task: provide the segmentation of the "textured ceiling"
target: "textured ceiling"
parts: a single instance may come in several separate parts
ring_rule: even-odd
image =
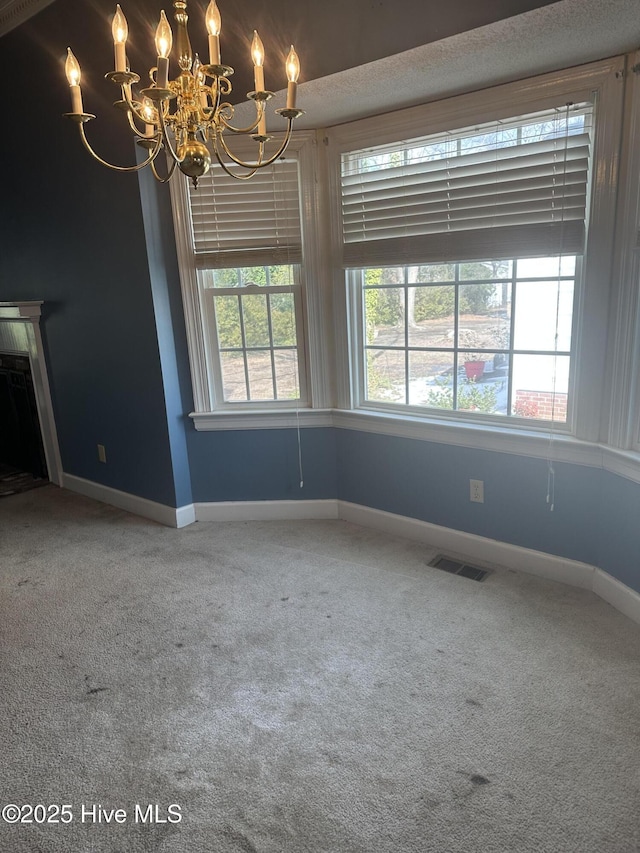
[[[260,31],[266,50],[265,74],[267,87],[277,91],[284,87],[283,59],[293,41],[302,60],[299,106],[307,112],[297,127],[328,126],[446,96],[634,50],[640,45],[640,0],[446,0],[325,0],[321,5],[314,0],[218,0],[223,22],[222,42],[223,60],[235,68],[232,100],[241,101],[253,84],[248,44],[254,27]],[[70,43],[83,65],[84,79],[98,81],[111,64],[110,23],[116,0],[95,0],[80,4],[75,0],[0,0],[0,34],[39,8],[48,34],[47,50],[61,58]],[[120,0],[131,27],[128,47],[132,68],[141,73],[154,62],[152,32],[161,5],[171,9],[167,0]],[[194,50],[207,51],[202,12],[209,0],[189,0],[190,32]],[[275,108],[284,104],[282,92],[271,104]]]
[[[556,2],[558,0],[492,0],[486,3],[475,0],[450,0],[446,4],[430,0],[326,0],[320,5],[314,0],[217,0],[223,18],[223,47],[227,46],[231,57],[256,27],[266,41],[284,50],[292,41],[306,58],[306,79],[314,79],[387,56]],[[0,36],[49,4],[54,0],[0,0]],[[126,15],[132,19],[142,16],[156,21],[162,6],[171,17],[171,0],[124,0],[121,4]],[[188,0],[193,36],[202,25],[202,14],[209,0]],[[77,14],[87,14],[87,5],[103,9],[105,16],[114,14],[115,0],[92,0],[91,4],[75,4]]]
[[[54,0],[0,0],[0,36],[17,27],[50,3]]]
[[[297,123],[298,127],[324,127],[494,85],[637,50],[640,46],[640,0],[563,0],[542,8],[428,44],[327,77],[309,82],[300,87],[300,105],[307,114]]]

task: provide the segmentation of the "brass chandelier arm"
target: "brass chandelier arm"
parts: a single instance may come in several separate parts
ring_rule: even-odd
[[[243,178],[243,176],[235,175],[226,168],[219,155],[218,150],[218,141],[227,156],[235,163],[244,168],[252,170],[251,174],[255,174],[258,169],[269,166],[282,156],[288,145],[292,134],[293,124],[293,119],[289,118],[287,130],[284,138],[280,146],[276,152],[267,159],[263,159],[262,155],[264,150],[264,142],[259,142],[259,156],[257,162],[248,163],[241,160],[233,154],[226,143],[222,134],[219,134],[214,141],[214,145],[216,156],[219,162],[231,177]]]
[[[153,137],[147,137],[145,132],[139,130],[135,123],[135,121],[131,111],[127,111],[128,121],[130,127],[136,136],[142,139],[155,139],[155,133]]]
[[[227,78],[223,77],[215,77],[214,82],[211,86],[205,87],[211,102],[211,106],[203,106],[201,109],[206,124],[202,131],[207,140],[210,135],[210,128],[215,125],[219,118],[220,109],[228,105],[221,104],[221,99],[223,92],[223,84],[227,84],[228,88],[224,90],[226,94],[230,89],[230,84]],[[233,110],[230,104],[228,106]]]
[[[162,143],[160,138],[156,141],[155,145],[148,157],[145,161],[139,164],[131,166],[120,166],[112,164],[102,158],[93,150],[86,137],[83,124],[78,125],[82,141],[84,146],[92,156],[101,164],[113,170],[124,172],[134,172],[139,171],[153,162],[159,151]]]
[[[282,156],[288,145],[291,138],[293,127],[293,120],[288,118],[288,126],[283,140],[279,148],[276,153],[266,160],[262,161],[261,166],[269,166]]]
[[[233,106],[229,103],[223,103],[218,107],[216,117],[222,127],[234,133],[241,134],[248,134],[255,130],[258,126],[261,115],[259,111],[256,120],[253,124],[245,128],[237,128],[231,125],[225,117],[224,112],[225,110],[229,112],[231,119],[233,116],[235,111]],[[263,112],[265,108],[264,103],[261,104]]]
[[[228,167],[221,157],[217,147],[214,143],[214,153],[219,164],[226,173],[231,177],[238,180],[248,180],[257,172],[260,167],[260,164],[254,165],[253,167],[243,164],[239,161],[234,159],[232,155],[228,152],[231,159],[239,165],[243,166],[251,170],[244,174],[236,174]],[[224,145],[225,151],[229,151]]]
[[[169,153],[174,161],[179,164],[181,162],[180,158],[174,148],[167,132],[167,127],[162,109],[157,109],[161,133],[159,139],[163,141]]]
[[[230,176],[241,180],[246,177],[250,177],[260,168],[265,165],[263,161],[264,145],[263,141],[259,143],[259,151],[257,163],[247,163],[241,160],[232,153],[227,144],[221,132],[213,139],[215,156],[222,167]],[[230,160],[237,165],[243,168],[251,170],[248,175],[238,175],[229,170],[221,158],[218,145],[219,145]]]
[[[132,99],[131,92],[131,87],[123,84],[122,89],[123,99],[127,106],[128,121],[130,126],[136,135],[142,138],[147,138],[144,133],[139,130],[135,124],[133,117],[134,115],[141,123],[148,124],[156,124],[155,120],[149,120],[145,114],[141,103]],[[166,113],[168,109],[168,100],[156,101],[155,110],[157,115]]]
[[[158,172],[155,165],[155,159],[151,163],[151,167],[154,177],[161,183],[168,183],[172,177],[174,172],[177,165],[177,161],[173,160],[169,168],[166,176],[162,177]]]
[[[128,107],[128,112],[134,114],[140,121],[144,121],[144,116],[141,109],[141,105],[133,100],[131,96],[131,90],[130,86],[122,85],[122,95],[124,100]]]
[[[205,121],[205,125],[210,124],[215,114],[215,107],[205,106],[207,107],[201,106],[201,113]]]

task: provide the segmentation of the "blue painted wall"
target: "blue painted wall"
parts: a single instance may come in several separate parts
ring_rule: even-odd
[[[81,146],[76,126],[61,117],[69,108],[68,88],[62,72],[67,44],[86,45],[86,19],[105,21],[93,7],[83,5],[82,16],[71,0],[58,0],[31,21],[3,38],[0,63],[3,79],[12,80],[16,69],[26,69],[34,91],[8,86],[3,95],[3,110],[21,120],[20,133],[7,128],[0,136],[0,160],[3,166],[0,200],[0,300],[45,300],[43,327],[64,472],[170,505],[177,503],[166,410],[138,184],[135,175],[118,175],[94,163]],[[89,80],[84,88],[85,108],[112,114],[88,129],[104,150],[132,163],[133,152],[129,133],[123,132],[124,146],[108,134],[115,109]],[[113,61],[105,33],[106,56],[84,55],[107,69]],[[106,445],[108,465],[98,463],[96,444]]]
[[[607,472],[602,472],[602,485],[596,523],[598,529],[600,546],[597,565],[623,583],[640,592],[640,485],[624,478]]]
[[[190,432],[188,436],[194,502],[233,501],[336,499],[337,493],[335,430],[327,428],[305,428],[300,431],[303,463],[304,487],[300,488],[297,433],[296,429],[201,432]]]
[[[547,466],[543,460],[346,430],[302,429],[304,488],[299,488],[296,430],[196,432],[187,416],[193,407],[168,189],[155,184],[150,176],[117,175],[94,163],[82,149],[74,126],[60,118],[69,101],[62,68],[68,42],[88,68],[109,68],[112,61],[109,33],[83,54],[87,31],[102,32],[112,0],[96,0],[77,13],[77,2],[58,0],[27,24],[1,40],[0,68],[8,80],[14,68],[28,63],[37,115],[24,108],[23,93],[6,90],[2,106],[26,123],[24,135],[0,134],[0,155],[4,164],[0,198],[0,300],[45,299],[44,334],[64,471],[171,506],[196,502],[338,498],[599,566],[640,592],[639,531],[640,486],[614,474],[575,465],[557,464],[555,512],[546,506]],[[87,130],[105,152],[123,161],[134,162],[128,133],[113,134],[113,112],[103,82],[92,84],[85,73],[85,106],[100,116]],[[485,480],[486,504],[468,502],[468,479]],[[108,465],[97,462],[96,443],[106,444]]]
[[[141,197],[156,330],[159,349],[170,450],[172,472],[175,485],[175,506],[183,506],[193,502],[186,433],[194,428],[187,415],[193,408],[189,363],[171,205],[168,186],[159,184],[147,168],[139,173]]]
[[[553,513],[547,506],[547,464],[545,460],[375,434],[338,429],[337,446],[338,472],[338,495],[341,499],[579,561],[599,567],[640,593],[640,484],[600,469],[555,462],[555,500]],[[469,502],[469,482],[471,478],[484,480],[485,504],[476,504]]]
[[[339,429],[338,446],[338,492],[341,499],[576,560],[593,563],[598,553],[598,536],[594,521],[599,503],[601,473],[599,469],[556,463],[555,511],[550,512],[546,502],[547,486],[547,462],[543,460],[423,441]],[[469,479],[484,480],[485,504],[469,502]]]

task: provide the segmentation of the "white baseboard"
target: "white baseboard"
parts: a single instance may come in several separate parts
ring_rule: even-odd
[[[585,589],[593,589],[594,567],[587,564],[434,524],[339,500],[339,518],[364,526],[382,530],[390,534],[424,542],[437,549],[481,563],[492,563]]]
[[[331,519],[338,519],[338,501],[333,499],[326,500],[297,500],[195,503],[195,515],[197,521],[251,521],[274,520]]]
[[[64,473],[62,485],[64,488],[146,518],[171,527],[181,527],[193,522],[195,518],[195,511],[193,505],[175,508],[146,499],[72,475]]]
[[[478,563],[492,563],[585,589],[590,590],[635,622],[640,624],[640,594],[602,570],[591,565],[453,529],[343,501],[338,501],[339,519],[384,531],[390,534],[424,542],[453,556],[469,558]]]
[[[196,521],[253,521],[276,520],[340,519],[402,537],[424,542],[433,548],[480,563],[495,564],[592,591],[623,614],[640,624],[640,594],[603,571],[591,565],[407,517],[348,502],[331,499],[325,500],[253,501],[196,503],[174,508],[65,473],[62,487],[171,527],[183,527]]]
[[[640,625],[640,594],[619,581],[600,569],[596,569],[594,577],[593,591],[619,611]]]
[[[190,525],[196,521],[196,508],[194,503],[179,507],[175,510],[176,516],[176,522],[175,527],[180,528]]]

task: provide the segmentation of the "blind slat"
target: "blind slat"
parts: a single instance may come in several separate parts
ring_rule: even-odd
[[[547,193],[537,192],[500,194],[493,205],[483,204],[488,196],[459,197],[450,199],[441,197],[432,200],[429,206],[429,214],[424,213],[424,206],[418,203],[405,204],[403,208],[389,210],[389,206],[379,206],[367,209],[366,214],[359,210],[352,210],[344,215],[343,220],[345,232],[384,227],[383,223],[389,223],[389,227],[395,228],[398,218],[408,221],[421,219],[426,223],[434,221],[453,222],[473,215],[486,218],[507,214],[511,211],[526,210],[536,211],[543,213],[547,212],[552,219],[560,219],[564,209],[566,219],[569,212],[576,209],[584,209],[586,198],[584,186],[572,185],[565,188],[554,197],[550,197]]]
[[[356,184],[343,187],[343,199],[348,203],[356,203],[361,200],[382,200],[397,197],[400,192],[406,197],[426,195],[433,191],[449,191],[453,193],[476,192],[482,192],[489,186],[495,186],[497,190],[508,191],[510,187],[536,184],[540,186],[557,187],[563,179],[565,173],[562,168],[550,169],[547,164],[528,166],[523,162],[520,168],[511,168],[507,171],[490,173],[438,175],[434,175],[432,180],[406,182],[397,184],[393,181],[370,184],[365,188]],[[577,176],[585,181],[588,170],[588,158],[586,154],[578,160],[567,163],[566,173],[567,177]]]

